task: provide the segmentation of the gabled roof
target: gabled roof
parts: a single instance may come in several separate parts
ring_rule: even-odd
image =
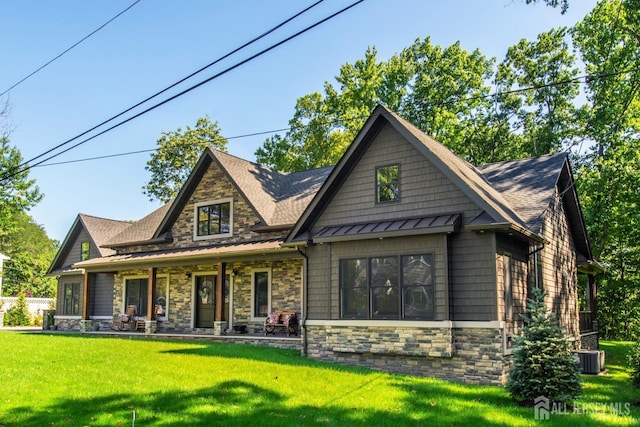
[[[132,245],[136,243],[147,242],[152,239],[159,225],[165,216],[170,206],[169,202],[140,220],[129,224],[129,226],[103,243],[104,247],[114,248],[126,245]]]
[[[213,149],[207,148],[198,162],[154,234],[152,238],[157,238],[170,231],[171,227],[184,208],[190,197],[209,167],[213,163],[219,167],[259,217],[261,225],[266,227],[291,226],[295,223],[324,181],[332,168],[329,167],[293,173],[283,173],[239,158]]]
[[[53,274],[57,272],[64,272],[74,270],[69,266],[60,265],[68,255],[82,229],[86,230],[93,245],[98,248],[99,253],[101,257],[109,256],[116,252],[111,249],[102,247],[112,236],[131,226],[131,222],[102,218],[84,214],[79,214],[70,229],[52,263],[47,274]]]
[[[541,239],[528,229],[525,222],[508,203],[504,196],[489,183],[476,168],[457,156],[444,146],[431,138],[419,129],[396,114],[380,105],[375,109],[363,127],[338,163],[287,238],[286,243],[295,240],[299,233],[308,229],[324,208],[382,128],[388,123],[409,142],[478,206],[484,211],[489,224],[482,224],[510,228],[535,239]]]
[[[502,162],[479,166],[478,169],[494,188],[499,191],[525,222],[528,228],[537,233],[542,229],[542,215],[552,199],[562,171],[567,161],[567,154],[561,153],[523,159],[512,161]]]

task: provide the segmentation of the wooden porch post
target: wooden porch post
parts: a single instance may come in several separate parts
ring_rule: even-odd
[[[597,294],[597,288],[595,280],[595,274],[588,274],[589,299],[588,304],[589,302],[589,309],[591,313],[591,320],[593,324],[595,330],[598,330],[597,326],[597,297],[596,292]]]
[[[147,293],[148,297],[147,302],[147,320],[156,320],[155,304],[156,298],[156,289],[157,273],[157,269],[153,267],[148,267],[148,289]]]
[[[83,291],[81,313],[81,320],[90,320],[90,288],[91,282],[90,277],[90,273],[84,272],[83,277]]]
[[[226,263],[222,262],[218,262],[217,267],[216,285],[215,298],[215,316],[214,321],[224,321],[224,284],[226,273]]]

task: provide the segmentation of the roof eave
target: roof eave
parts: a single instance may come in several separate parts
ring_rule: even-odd
[[[519,234],[530,239],[539,243],[545,243],[546,241],[543,237],[527,229],[516,224],[505,222],[507,223],[493,223],[489,224],[467,225],[464,228],[467,230],[481,233],[486,231],[491,232],[514,232]]]

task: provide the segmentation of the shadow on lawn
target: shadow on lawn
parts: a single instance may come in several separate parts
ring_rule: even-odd
[[[503,425],[504,422],[495,423],[483,416],[481,412],[463,411],[458,407],[431,404],[428,395],[421,395],[431,390],[419,390],[409,404],[410,410],[407,414],[399,408],[387,407],[381,402],[379,410],[365,410],[345,405],[345,399],[341,399],[339,407],[333,405],[337,402],[328,401],[319,406],[305,405],[292,406],[287,404],[286,397],[276,388],[263,388],[250,383],[235,380],[225,382],[214,388],[204,388],[191,392],[155,392],[144,395],[125,393],[103,397],[80,399],[63,399],[52,405],[35,411],[27,406],[16,408],[3,415],[0,424],[27,426],[58,425],[81,426],[109,425],[126,426],[132,424],[131,412],[136,411],[136,426],[209,426],[213,425],[238,426],[327,425],[331,426],[368,425],[384,426],[437,425]],[[463,401],[465,396],[454,396],[454,390],[447,398]],[[348,397],[350,391],[344,390]]]

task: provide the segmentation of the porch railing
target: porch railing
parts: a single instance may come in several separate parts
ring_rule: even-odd
[[[595,318],[590,311],[580,311],[579,315],[580,319],[580,333],[589,332],[595,332],[596,330],[594,323]]]

